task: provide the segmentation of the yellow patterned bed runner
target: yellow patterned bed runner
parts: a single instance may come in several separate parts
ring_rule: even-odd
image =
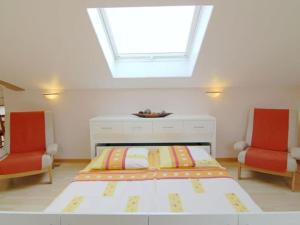
[[[80,205],[83,202],[84,198],[83,196],[76,196],[74,197],[73,197],[63,210],[63,212],[67,213],[71,213],[75,211]]]
[[[169,193],[168,197],[169,199],[170,211],[173,212],[183,212],[184,210],[183,208],[181,199],[179,194],[177,193]]]
[[[194,179],[217,178],[232,178],[227,171],[223,169],[211,168],[192,168],[190,169],[172,169],[150,170],[137,170],[133,171],[129,170],[115,171],[99,171],[83,172],[79,174],[75,177],[75,181],[140,181],[144,180],[165,179]]]
[[[226,198],[235,210],[237,212],[247,212],[248,210],[246,206],[242,203],[238,196],[234,193],[226,193],[225,196]]]

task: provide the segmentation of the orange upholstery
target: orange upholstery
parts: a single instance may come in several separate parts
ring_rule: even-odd
[[[45,152],[37,151],[36,152],[20,153],[13,153],[8,155],[8,157],[1,161],[0,162],[0,175],[8,174],[12,174],[25,172],[39,170],[42,168],[42,157],[44,153]]]
[[[289,110],[283,109],[254,109],[253,127],[252,140],[251,146],[253,147],[271,150],[280,151],[287,151],[288,147],[288,141],[289,119]]]
[[[10,153],[4,160],[0,161],[0,175],[27,172],[42,169],[42,157],[46,150],[45,123],[45,119],[44,112],[11,112],[10,115]]]
[[[4,145],[5,129],[5,124],[4,126],[5,120],[5,115],[0,115],[0,147],[1,149]]]
[[[288,143],[289,121],[289,110],[285,109],[254,109],[253,120],[253,127],[252,136],[251,147],[248,148],[245,159],[245,164],[252,167],[278,172],[286,172],[287,168]]]
[[[270,150],[266,150],[257,148],[249,147],[247,151],[246,157],[245,161],[247,166],[278,172],[286,172],[287,166],[287,157],[288,153],[287,152]]]
[[[44,112],[12,112],[10,115],[10,153],[22,153],[36,151],[46,151],[45,136],[45,123]]]

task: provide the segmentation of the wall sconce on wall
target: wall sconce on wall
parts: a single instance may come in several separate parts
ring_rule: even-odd
[[[43,93],[44,97],[50,100],[54,100],[55,99],[59,96],[59,93],[55,92],[56,93]]]
[[[220,96],[223,92],[224,91],[219,91],[221,90],[217,91],[206,91],[205,94],[210,97],[212,98],[216,98]]]

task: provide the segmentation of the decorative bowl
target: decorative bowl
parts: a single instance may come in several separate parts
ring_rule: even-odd
[[[133,115],[143,118],[160,118],[165,117],[172,114],[173,113],[167,113],[165,112],[161,113],[157,113],[151,112],[153,113],[133,113]]]

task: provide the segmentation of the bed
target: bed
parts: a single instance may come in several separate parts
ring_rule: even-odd
[[[241,187],[229,174],[226,169],[220,166],[199,146],[186,146],[190,149],[197,150],[197,154],[201,157],[201,161],[210,165],[199,168],[171,168],[165,169],[159,168],[157,161],[157,152],[153,148],[150,153],[151,165],[149,169],[143,170],[132,169],[130,170],[91,170],[91,163],[77,175],[74,180],[45,210],[46,213],[106,214],[118,214],[123,213],[138,214],[142,213],[157,214],[163,214],[167,213],[176,214],[239,213],[258,213],[262,211]]]

